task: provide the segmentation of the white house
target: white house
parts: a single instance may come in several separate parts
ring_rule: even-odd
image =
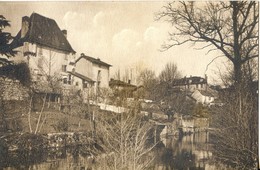
[[[32,74],[34,80],[44,79],[44,77],[49,76],[62,76],[63,82],[65,84],[69,83],[69,75],[66,71],[72,71],[75,58],[75,52],[68,41],[66,37],[68,32],[65,30],[62,31],[57,24],[55,20],[40,15],[36,13],[32,13],[30,17],[26,16],[22,17],[21,29],[16,36],[11,44],[11,47],[18,51],[17,57],[23,58],[28,64]]]
[[[214,96],[213,94],[208,91],[200,90],[195,90],[191,95],[192,98],[196,100],[197,103],[201,103],[207,105],[213,102],[215,97]]]
[[[93,82],[95,82],[94,84],[95,90],[97,87],[104,88],[108,88],[109,86],[109,68],[112,66],[102,61],[98,58],[97,59],[86,55],[82,53],[80,57],[75,61],[75,72],[88,78]]]
[[[208,86],[207,81],[207,76],[205,76],[205,78],[200,77],[196,76],[189,76],[191,77],[186,77],[179,79],[175,79],[173,82],[173,87],[174,89],[178,89],[183,91],[185,90],[189,91],[202,90],[207,90]]]

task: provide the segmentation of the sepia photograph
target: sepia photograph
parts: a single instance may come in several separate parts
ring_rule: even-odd
[[[259,1],[143,1],[107,0],[105,1],[0,1],[0,170],[173,170],[252,170],[259,169],[259,15]]]

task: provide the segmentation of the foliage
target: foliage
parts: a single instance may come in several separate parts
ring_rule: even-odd
[[[193,109],[193,116],[198,117],[204,117],[204,118],[209,116],[208,113],[209,115],[208,110],[208,109],[205,105],[204,107],[202,103],[198,103],[198,105],[197,103]]]
[[[37,150],[45,148],[47,145],[47,140],[42,135],[36,134],[26,133],[22,133],[24,134],[12,134],[4,138],[8,141],[10,146],[15,145],[13,146],[18,146],[18,149],[23,150],[21,151],[28,150]]]
[[[234,70],[234,78],[235,82],[240,83],[242,76],[241,66],[251,59],[258,57],[258,27],[259,17],[258,2],[254,1],[241,1],[219,2],[207,2],[202,4],[201,2],[188,2],[183,1],[179,2],[170,2],[162,8],[164,9],[156,15],[157,20],[164,20],[170,23],[173,27],[172,33],[169,34],[169,42],[162,47],[166,50],[174,46],[190,42],[194,44],[200,43],[204,46],[199,49],[208,49],[208,52],[218,50],[233,64]]]
[[[6,65],[7,66],[0,67],[0,76],[7,77],[15,80],[19,80],[22,84],[28,87],[30,86],[31,80],[30,70],[27,64],[23,62],[22,63]]]
[[[65,132],[69,130],[69,122],[67,118],[63,118],[63,119],[58,120],[57,125],[57,130],[61,132]]]
[[[10,33],[4,31],[2,30],[6,27],[10,27],[10,21],[9,21],[2,15],[0,15],[0,55],[4,55],[8,57],[14,56],[16,53],[17,52],[10,48],[9,42],[12,40],[12,37]],[[4,58],[0,58],[0,64],[5,65],[11,63],[8,60]]]
[[[232,166],[237,169],[255,169],[257,164],[258,152],[258,97],[255,89],[254,93],[251,93],[251,89],[247,88],[251,86],[244,85],[242,88],[230,88],[223,93],[221,98],[224,103],[222,107],[215,108],[213,111],[212,123],[214,128],[216,128],[213,134],[213,142],[215,147],[214,152],[215,157],[217,161],[222,161]]]

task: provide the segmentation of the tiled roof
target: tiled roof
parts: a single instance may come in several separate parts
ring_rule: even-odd
[[[75,53],[75,52],[66,38],[60,29],[55,20],[42,16],[36,13],[32,13],[29,19],[29,28],[27,32],[23,38],[21,36],[21,29],[18,33],[11,44],[11,48],[16,48],[22,46],[24,42],[36,43],[37,44],[51,48],[71,53]]]
[[[111,87],[115,86],[130,87],[137,88],[137,86],[131,84],[118,80],[111,79],[109,82],[109,86]]]
[[[194,76],[192,77],[186,77],[179,79],[175,79],[173,82],[173,86],[187,85],[190,84],[188,85],[195,84],[206,84],[207,82],[207,80],[206,79],[201,77]]]
[[[86,81],[94,83],[92,82],[96,82],[95,81],[79,73],[75,72],[67,72],[70,73],[72,75],[73,75]]]
[[[104,62],[99,59],[94,58],[89,56],[86,56],[86,55],[82,53],[81,56],[74,62],[76,63],[82,58],[83,58],[91,62],[96,64],[101,65],[108,67],[113,66],[109,64]]]

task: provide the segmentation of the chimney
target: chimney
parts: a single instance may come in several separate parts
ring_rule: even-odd
[[[67,37],[67,30],[63,29],[65,30],[62,30],[62,32],[66,39]]]
[[[206,81],[205,87],[206,92],[208,89],[208,78],[206,73],[205,76],[205,83]]]
[[[208,78],[206,73],[205,76],[206,83],[209,83],[207,82]]]
[[[22,23],[21,34],[21,38],[24,38],[27,33],[29,29],[29,25],[30,19],[28,16],[24,16],[23,18],[22,16]]]

